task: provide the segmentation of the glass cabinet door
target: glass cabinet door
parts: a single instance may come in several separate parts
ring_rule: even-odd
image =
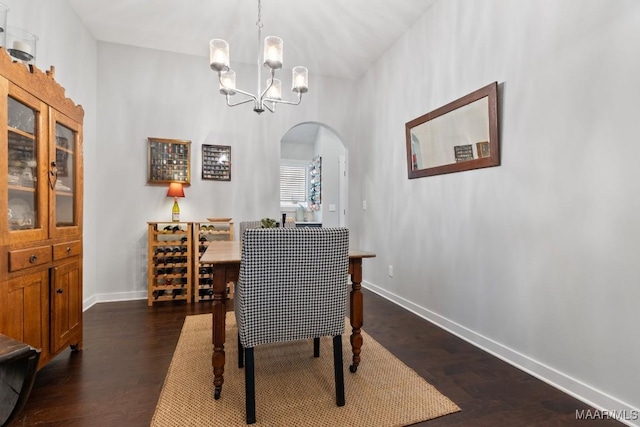
[[[47,192],[45,184],[42,182],[46,150],[41,148],[40,141],[42,133],[40,129],[42,121],[41,104],[38,100],[25,93],[16,90],[7,94],[7,172],[7,198],[6,202],[10,242],[16,243],[40,239],[46,237],[47,231]]]
[[[51,140],[50,176],[52,177],[52,210],[50,224],[52,237],[58,237],[78,233],[79,219],[79,173],[78,169],[79,161],[79,129],[76,123],[54,111],[52,115],[52,126],[53,136]]]

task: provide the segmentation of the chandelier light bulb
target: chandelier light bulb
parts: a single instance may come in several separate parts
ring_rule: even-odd
[[[220,74],[220,84],[219,88],[221,93],[225,95],[234,95],[236,92],[236,76],[235,71],[229,70],[227,71],[222,71]]]
[[[283,60],[283,41],[279,37],[271,36],[267,36],[264,41],[264,65],[274,70],[282,68]]]
[[[306,93],[308,90],[308,72],[307,67],[297,66],[292,69],[292,91],[298,93]]]
[[[210,65],[211,69],[219,72],[224,71],[229,69],[229,44],[225,40],[219,39],[212,39],[210,42]]]
[[[270,79],[267,84],[271,85],[268,90],[266,94],[266,98],[271,99],[280,100],[282,99],[281,82],[279,79]],[[273,84],[270,83],[273,81]]]

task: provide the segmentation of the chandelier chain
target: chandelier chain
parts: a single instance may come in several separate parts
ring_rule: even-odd
[[[260,29],[264,28],[263,27],[263,24],[261,20],[261,0],[258,0],[258,19],[256,23],[256,26]]]

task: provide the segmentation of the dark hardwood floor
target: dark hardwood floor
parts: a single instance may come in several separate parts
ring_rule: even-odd
[[[211,303],[192,304],[162,303],[150,308],[142,301],[135,301],[97,304],[84,313],[84,349],[76,354],[66,350],[38,373],[30,399],[14,426],[73,426],[108,427],[148,426],[186,315],[209,312]],[[371,292],[365,290],[364,330],[461,407],[461,412],[419,424],[428,427],[451,426],[562,426],[584,425],[597,426],[622,426],[614,420],[576,420],[576,410],[589,409],[587,405],[520,371]],[[366,349],[364,349],[362,363],[366,363]],[[345,356],[351,353],[345,348]]]

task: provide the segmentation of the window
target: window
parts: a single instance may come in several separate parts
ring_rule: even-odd
[[[285,160],[283,159],[280,168],[280,206],[283,208],[296,208],[300,204],[306,207],[307,193],[307,161]]]

